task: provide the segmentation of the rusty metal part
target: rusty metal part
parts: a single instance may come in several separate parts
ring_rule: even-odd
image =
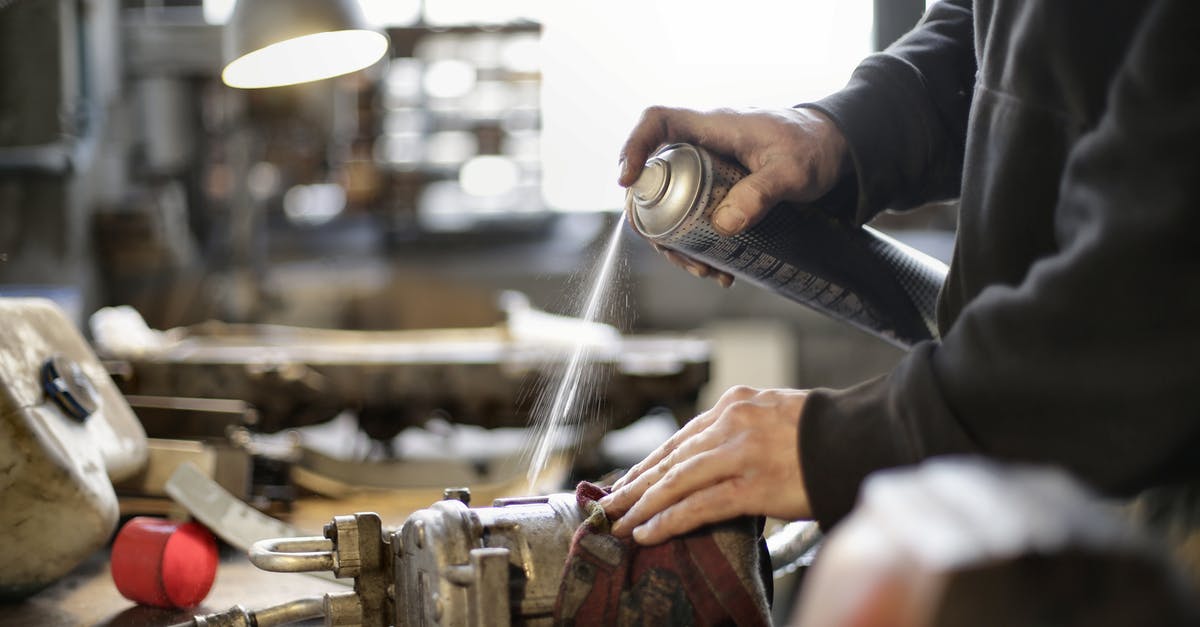
[[[468,508],[469,489],[449,488],[447,498],[412,514],[398,531],[383,531],[378,515],[367,513],[336,517],[326,527],[325,536],[270,539],[257,542],[250,552],[251,562],[265,570],[281,572],[331,571],[339,577],[354,577],[356,592],[326,595],[325,613],[327,624],[476,627],[510,625],[550,625],[571,538],[584,517],[572,493],[498,499],[489,507]],[[813,523],[791,525],[768,543],[777,567],[811,553],[820,535]]]
[[[561,572],[573,532],[583,519],[571,493],[545,497],[497,501],[494,507],[470,509],[459,499],[444,500],[411,515],[399,532],[384,534],[378,516],[370,513],[336,517],[326,528],[326,537],[272,539],[259,542],[250,551],[251,562],[266,570],[285,572],[333,571],[337,576],[355,578],[355,592],[348,595],[326,595],[326,624],[399,625],[423,625],[432,624],[481,626],[507,625],[515,618],[527,625],[550,624]]]
[[[549,624],[572,535],[583,519],[573,494],[557,494],[543,497],[497,500],[492,507],[469,508],[458,500],[443,500],[410,516],[393,542],[397,552],[395,581],[400,599],[396,625],[483,625],[513,617],[526,625]]]
[[[307,537],[263,540],[255,544],[249,552],[252,563],[265,570],[276,572],[307,572],[330,571],[338,578],[354,578],[354,592],[328,594],[324,597],[323,610],[327,625],[362,625],[366,627],[385,627],[392,624],[395,606],[390,535],[385,535],[379,517],[373,513],[360,513],[349,516],[338,516],[325,528],[325,537]]]
[[[115,488],[122,497],[167,497],[166,484],[175,471],[185,463],[191,463],[203,473],[240,499],[246,499],[250,496],[251,461],[248,453],[225,444],[188,440],[148,438],[148,461],[145,467],[135,475],[115,484]]]
[[[378,440],[393,436],[406,426],[420,425],[435,411],[443,412],[454,422],[494,427],[527,425],[534,399],[523,393],[546,370],[568,359],[567,352],[540,343],[515,341],[503,327],[389,332],[321,330],[271,326],[209,324],[189,329],[185,337],[154,355],[125,356],[135,374],[121,385],[126,394],[240,399],[254,406],[260,414],[257,429],[267,432],[326,421],[347,407],[357,410],[362,428]],[[612,372],[598,393],[600,414],[611,416],[614,429],[626,425],[656,407],[665,407],[685,418],[695,414],[697,394],[709,376],[709,345],[700,339],[676,336],[646,336],[621,339],[608,348],[592,351],[588,367]]]

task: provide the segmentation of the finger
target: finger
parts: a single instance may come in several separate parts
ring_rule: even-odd
[[[719,422],[686,440],[657,464],[628,483],[618,492],[613,493],[608,501],[601,503],[607,515],[618,520],[617,534],[621,528],[627,533],[630,528],[669,504],[664,499],[678,500],[683,494],[682,492],[704,483],[708,477],[737,470],[728,463],[741,458],[736,449],[726,451],[727,459],[719,460],[709,467],[700,468],[690,461],[726,444],[730,439],[728,432]],[[668,484],[668,492],[649,504],[643,504],[647,493],[653,490],[662,491],[660,485],[665,480]],[[643,517],[622,522],[631,510],[638,507],[645,513]],[[675,470],[681,465],[685,465],[685,470]]]
[[[633,539],[643,545],[657,544],[705,525],[728,520],[742,514],[750,513],[752,503],[748,502],[745,485],[741,479],[733,478],[695,492],[672,506],[666,509],[633,530]]]
[[[650,154],[668,139],[669,119],[673,116],[681,114],[680,110],[656,106],[645,109],[620,151],[620,171],[618,182],[621,186],[627,187],[635,182]]]
[[[713,419],[709,417],[713,410],[708,410],[690,421],[683,426],[645,458],[636,464],[620,479],[613,486],[613,493],[605,498],[611,501],[616,494],[643,473],[656,465],[680,445],[684,441],[695,433],[703,429]]]
[[[675,459],[681,459],[678,451],[705,431],[715,419],[719,410],[717,406],[690,421],[639,463],[635,464],[625,475],[614,484],[612,492],[601,499],[600,503],[610,517],[623,515],[646,489],[673,465]]]
[[[637,478],[640,474],[653,467],[693,435],[705,429],[717,419],[729,405],[754,398],[759,394],[760,390],[749,386],[737,385],[726,390],[712,408],[700,414],[688,422],[643,460],[635,465],[613,485],[613,493],[603,499],[602,503],[611,502],[618,491]]]
[[[627,535],[636,527],[693,493],[731,478],[737,474],[741,466],[741,457],[728,445],[721,445],[691,455],[665,472],[613,525],[612,531],[613,535]]]
[[[698,277],[710,277],[715,279],[722,287],[727,288],[733,284],[734,280],[734,275],[718,270],[713,267],[694,260],[686,256],[666,248],[655,243],[655,248],[670,260],[673,264],[681,267]],[[693,271],[692,266],[700,266],[700,269]]]
[[[697,278],[703,278],[708,276],[713,273],[713,269],[707,265],[693,260],[679,253],[669,250],[664,249],[663,254],[674,264],[682,268]]]
[[[796,182],[782,179],[776,169],[767,168],[750,174],[738,181],[729,191],[714,212],[711,220],[714,229],[724,236],[735,235],[751,227],[763,218],[770,209],[783,200],[790,183]]]
[[[735,121],[741,114],[729,108],[703,112],[689,109],[654,106],[645,110],[620,152],[621,172],[618,183],[623,186],[633,185],[649,155],[660,146],[667,143],[684,142],[699,144],[723,154],[737,154],[739,144],[745,140]]]

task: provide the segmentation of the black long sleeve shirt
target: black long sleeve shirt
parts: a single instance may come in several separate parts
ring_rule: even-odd
[[[861,481],[872,471],[951,453],[979,453],[1003,459],[1050,463],[1065,467],[1103,491],[1120,494],[1200,476],[1200,36],[1200,1],[980,0],[943,2],[933,7],[918,28],[884,52],[865,59],[845,89],[813,105],[832,117],[848,138],[859,195],[845,217],[863,224],[885,208],[902,209],[933,200],[959,197],[960,213],[955,253],[938,309],[942,340],[917,345],[891,373],[848,390],[814,390],[803,411],[799,447],[804,478],[816,518],[827,527],[849,512]]]

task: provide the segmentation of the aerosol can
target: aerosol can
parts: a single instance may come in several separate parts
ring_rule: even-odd
[[[937,337],[935,309],[937,297],[947,273],[946,265],[871,228],[846,225],[815,207],[785,203],[772,208],[760,223],[732,237],[721,236],[711,225],[712,214],[732,186],[748,173],[743,167],[690,144],[671,144],[659,150],[648,160],[640,177],[627,191],[626,209],[635,230],[652,241],[862,329],[902,348]]]

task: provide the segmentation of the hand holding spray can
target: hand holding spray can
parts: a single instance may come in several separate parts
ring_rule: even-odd
[[[748,173],[744,168],[690,144],[673,144],[660,149],[648,160],[640,177],[627,191],[626,208],[635,230],[652,241],[855,326],[903,348],[937,336],[935,305],[947,271],[945,264],[869,228],[844,225],[817,208],[785,203],[773,207],[758,224],[730,238],[719,234],[711,226],[711,215],[732,186]]]

